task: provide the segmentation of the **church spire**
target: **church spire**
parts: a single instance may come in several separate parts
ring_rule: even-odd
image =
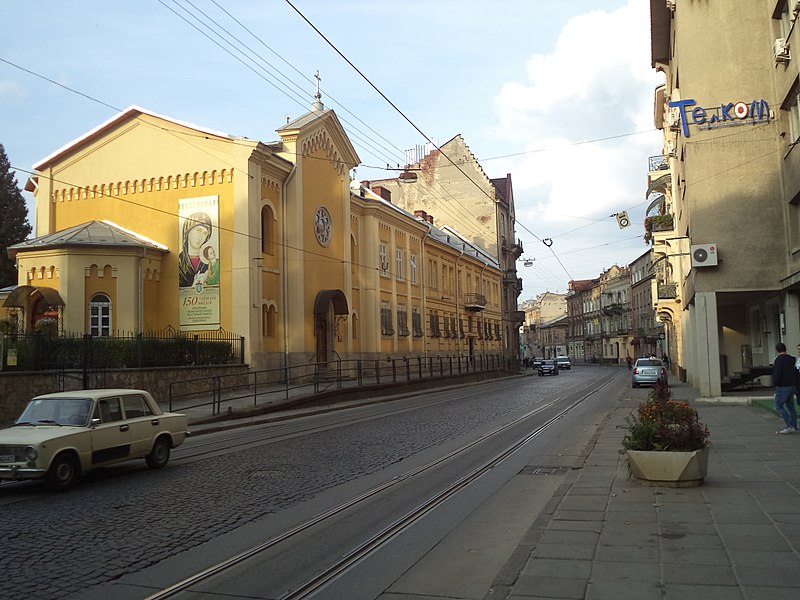
[[[315,100],[312,105],[312,111],[324,111],[324,106],[321,100],[321,92],[320,87],[321,77],[318,69],[314,76],[317,79],[316,88]]]

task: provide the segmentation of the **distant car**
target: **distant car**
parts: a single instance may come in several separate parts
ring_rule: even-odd
[[[549,359],[545,360],[542,360],[538,368],[538,376],[549,375],[558,375],[559,371],[559,366],[556,360]]]
[[[541,364],[543,359],[539,358],[533,358],[531,362],[533,368],[538,368]]]
[[[632,387],[635,388],[643,384],[654,385],[659,381],[668,382],[668,377],[666,368],[661,360],[652,358],[640,358],[635,361],[632,370]]]
[[[557,356],[555,360],[558,363],[559,369],[571,370],[571,362],[569,356]]]
[[[44,479],[50,488],[60,490],[68,488],[77,477],[96,468],[128,460],[144,458],[149,467],[154,469],[165,467],[170,457],[171,449],[183,443],[187,434],[188,417],[178,413],[164,413],[149,393],[143,390],[123,389],[99,389],[56,393],[38,396],[32,399],[12,427],[0,431],[0,480]]]

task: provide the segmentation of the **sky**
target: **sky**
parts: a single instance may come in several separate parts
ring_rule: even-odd
[[[653,123],[653,96],[664,77],[650,67],[649,0],[178,0],[5,0],[0,28],[0,139],[22,189],[34,164],[131,105],[214,130],[267,142],[277,140],[277,128],[310,110],[319,71],[322,102],[339,116],[362,162],[351,176],[363,180],[397,176],[394,168],[405,163],[405,151],[430,142],[439,145],[460,133],[490,179],[512,174],[518,237],[525,250],[517,266],[524,283],[520,302],[546,292],[567,293],[569,280],[596,278],[611,265],[626,265],[647,251],[643,227],[648,157],[661,154],[661,137]],[[613,215],[626,211],[631,225],[622,229]],[[24,193],[33,227],[32,195]],[[447,225],[445,214],[435,224]]]

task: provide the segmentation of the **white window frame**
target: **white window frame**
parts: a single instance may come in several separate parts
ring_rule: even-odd
[[[113,309],[111,300],[107,294],[103,293],[95,293],[89,302],[88,313],[89,334],[96,337],[110,337],[112,332],[113,314]],[[105,308],[108,312],[103,312]]]
[[[395,253],[396,271],[395,275],[397,280],[404,280],[404,249],[400,248],[396,248]]]
[[[380,240],[379,249],[379,271],[381,276],[388,277],[389,275],[388,250],[388,243]]]

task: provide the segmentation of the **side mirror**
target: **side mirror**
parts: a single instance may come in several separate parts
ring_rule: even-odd
[[[90,427],[94,428],[101,424],[101,419],[99,418],[92,418],[90,423]]]

